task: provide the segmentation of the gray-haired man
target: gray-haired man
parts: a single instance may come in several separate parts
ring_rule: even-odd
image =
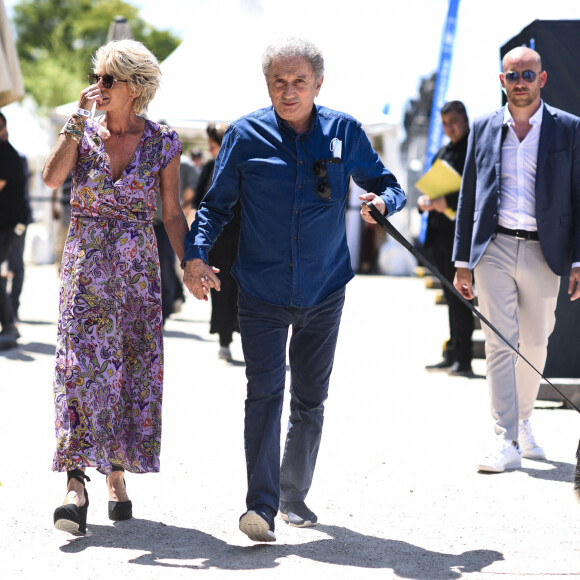
[[[210,288],[220,289],[220,281],[207,262],[207,254],[225,224],[231,219],[235,202],[241,198],[242,220],[238,257],[232,272],[239,285],[239,321],[248,382],[245,409],[245,443],[248,481],[247,510],[240,519],[239,528],[254,541],[274,541],[274,517],[278,510],[291,526],[315,525],[317,518],[304,502],[312,481],[322,430],[323,416],[347,282],[353,277],[346,240],[345,223],[346,198],[350,176],[367,192],[360,199],[374,202],[383,214],[397,212],[405,205],[405,196],[394,176],[381,163],[359,123],[348,115],[313,104],[323,82],[324,63],[320,51],[311,43],[291,38],[268,48],[263,57],[263,69],[272,105],[233,122],[227,130],[215,166],[213,184],[200,207],[185,244],[185,284],[197,299],[206,299]],[[289,350],[291,377],[290,417],[283,460],[280,467],[280,423],[286,372],[286,345],[290,325],[292,329]],[[365,207],[363,218],[374,223]]]

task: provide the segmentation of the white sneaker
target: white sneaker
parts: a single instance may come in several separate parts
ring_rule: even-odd
[[[534,436],[532,430],[530,420],[519,421],[519,430],[518,441],[520,445],[523,457],[531,459],[545,459],[546,457],[544,450],[535,442]]]
[[[478,471],[500,473],[508,469],[517,469],[521,467],[521,452],[518,444],[499,439],[497,449],[484,457],[483,461],[477,466]]]
[[[228,346],[220,346],[220,348],[218,352],[218,358],[222,360],[231,361],[232,357],[230,349]]]

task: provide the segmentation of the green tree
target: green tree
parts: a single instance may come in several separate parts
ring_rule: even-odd
[[[124,16],[130,24],[133,37],[141,41],[162,61],[180,44],[180,39],[168,31],[155,29],[138,16],[138,8],[122,0],[21,0],[13,9],[18,51],[26,92],[31,95],[41,108],[51,108],[76,99],[83,87],[87,86],[87,74],[92,71],[91,57],[95,50],[106,41],[110,23],[118,16]]]

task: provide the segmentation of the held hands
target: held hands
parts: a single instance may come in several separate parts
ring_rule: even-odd
[[[474,299],[474,294],[472,284],[472,273],[470,269],[466,268],[457,268],[453,284],[457,291],[465,298],[469,300]]]
[[[217,268],[208,266],[202,259],[193,259],[185,263],[184,277],[183,278],[184,283],[192,295],[199,300],[208,300],[208,296],[211,287],[218,291],[222,288],[219,278],[215,275],[220,271]]]
[[[570,300],[573,301],[580,298],[580,267],[572,268],[569,280],[569,284],[568,293],[570,296]]]
[[[372,202],[379,211],[385,216],[386,210],[386,205],[384,200],[379,196],[373,193],[367,193],[359,195],[359,199],[363,202],[368,202]],[[371,224],[377,224],[373,218],[370,213],[370,211],[366,205],[366,203],[362,203],[361,216],[363,220]]]

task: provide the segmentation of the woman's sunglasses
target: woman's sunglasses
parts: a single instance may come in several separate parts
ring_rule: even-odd
[[[116,79],[112,76],[107,74],[103,75],[99,75],[92,73],[88,75],[88,77],[91,84],[97,84],[101,81],[104,88],[111,89],[115,82],[127,82],[129,81]]]

